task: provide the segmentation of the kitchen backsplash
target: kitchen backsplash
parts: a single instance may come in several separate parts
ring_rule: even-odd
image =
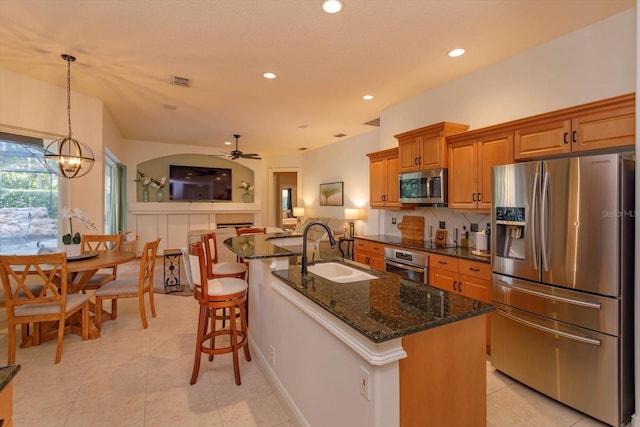
[[[456,229],[458,229],[461,236],[464,226],[469,233],[469,246],[475,247],[475,235],[471,230],[471,224],[478,224],[478,231],[486,230],[488,224],[490,225],[491,219],[489,214],[467,213],[456,212],[448,208],[425,207],[421,207],[411,211],[386,211],[385,220],[385,235],[401,236],[401,233],[397,226],[405,215],[416,216],[423,216],[425,220],[423,241],[429,241],[429,232],[431,228],[433,235],[439,227],[440,222],[444,220],[447,233],[447,244],[453,245],[456,235]],[[460,246],[460,242],[457,242],[457,246]],[[396,223],[391,222],[395,219]]]

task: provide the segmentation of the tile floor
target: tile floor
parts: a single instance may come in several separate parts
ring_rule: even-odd
[[[290,427],[295,426],[265,379],[256,361],[247,362],[241,357],[242,387],[234,384],[230,355],[217,356],[213,364],[203,359],[197,385],[189,386],[193,359],[197,305],[192,297],[155,294],[158,317],[150,320],[149,329],[142,329],[136,300],[120,300],[118,320],[104,323],[101,338],[83,342],[78,336],[65,336],[61,364],[54,365],[55,341],[50,341],[38,347],[17,350],[17,361],[23,366],[14,383],[14,427],[97,426],[149,427],[160,426]],[[534,426],[564,427],[573,426],[599,426],[603,424],[543,396],[497,372],[487,362],[487,425],[493,427]],[[6,321],[0,324],[0,360],[6,360]],[[120,268],[119,276],[126,274],[127,268]]]

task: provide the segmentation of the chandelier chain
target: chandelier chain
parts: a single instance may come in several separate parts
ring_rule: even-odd
[[[66,59],[67,63],[67,105],[68,127],[68,138],[71,139],[72,137],[72,133],[70,111],[70,77],[70,71],[71,59],[69,58],[70,59]]]

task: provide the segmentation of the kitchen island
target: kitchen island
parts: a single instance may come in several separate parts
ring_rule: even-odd
[[[490,305],[390,274],[367,271],[376,278],[348,283],[337,283],[310,272],[305,278],[293,260],[302,253],[299,237],[287,233],[275,235],[254,235],[228,239],[224,244],[250,263],[249,332],[252,349],[266,376],[300,425],[321,426],[397,426],[486,425],[485,355],[484,350],[485,328],[484,315],[494,309]]]

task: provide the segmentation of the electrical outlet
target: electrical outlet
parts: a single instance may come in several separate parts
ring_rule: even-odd
[[[368,371],[364,367],[360,366],[359,369],[359,382],[360,392],[369,402],[371,399],[371,391],[370,376]]]
[[[446,225],[445,221],[439,221],[439,228],[442,229],[446,229]]]
[[[276,358],[275,353],[275,348],[272,346],[271,345],[269,349],[269,353],[270,361],[271,365],[275,367]]]
[[[397,222],[397,218],[393,217],[391,218],[391,222],[394,226]]]

